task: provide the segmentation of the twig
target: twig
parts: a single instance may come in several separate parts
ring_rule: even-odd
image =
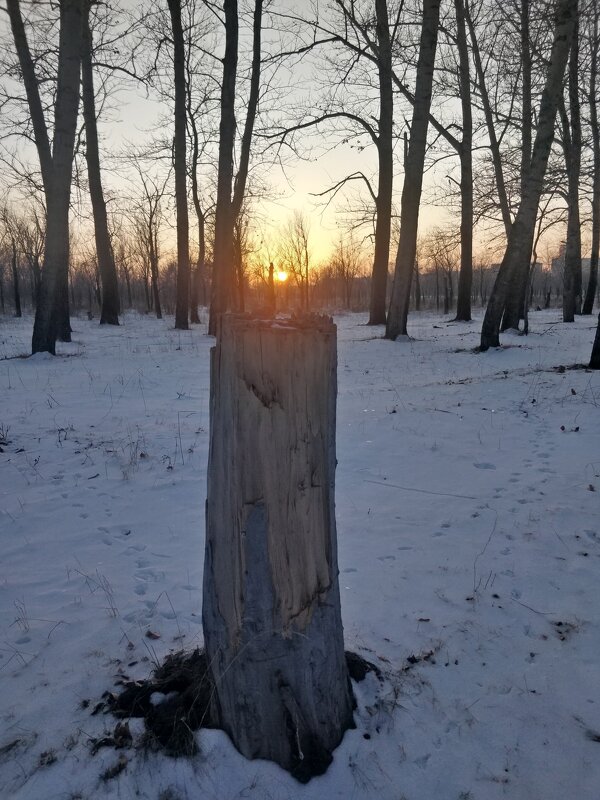
[[[450,493],[439,492],[403,486],[392,483],[368,479],[364,479],[364,482],[366,482],[398,489],[420,493],[439,496],[450,497],[461,499],[477,500],[480,499],[476,497]]]

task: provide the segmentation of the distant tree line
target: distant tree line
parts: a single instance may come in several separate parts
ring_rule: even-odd
[[[599,0],[517,0],[509,5],[491,0],[329,0],[298,5],[276,0],[156,0],[139,11],[90,0],[59,0],[55,8],[24,0],[6,0],[0,85],[3,177],[9,217],[25,207],[22,218],[35,219],[43,244],[36,252],[8,233],[3,246],[14,253],[3,265],[3,283],[20,304],[19,273],[29,264],[24,296],[36,305],[31,351],[54,351],[56,339],[70,339],[69,312],[88,276],[88,302],[97,305],[100,323],[118,325],[121,307],[140,302],[158,315],[174,306],[176,328],[184,329],[199,319],[198,306],[208,305],[210,333],[223,311],[242,308],[265,287],[273,295],[273,262],[265,257],[261,200],[276,196],[267,176],[302,159],[314,159],[332,149],[351,154],[347,174],[314,189],[323,204],[337,203],[344,233],[329,264],[319,273],[310,262],[306,218],[294,215],[277,246],[290,280],[287,292],[303,309],[326,302],[325,284],[344,306],[362,305],[367,286],[370,324],[384,324],[388,339],[406,333],[409,309],[432,301],[431,281],[435,279],[435,304],[469,321],[473,302],[486,304],[480,349],[499,345],[501,330],[527,328],[527,309],[533,301],[555,302],[556,287],[543,288],[539,249],[553,227],[565,241],[561,291],[564,322],[592,312],[597,286],[600,239],[600,136],[596,111],[599,42]],[[123,83],[162,102],[164,119],[145,144],[109,154],[103,136]],[[418,251],[422,198],[443,208],[457,243],[452,270],[432,248],[423,261]],[[485,237],[503,252],[492,286],[486,286],[490,270],[477,263],[475,243]],[[354,241],[367,242],[369,282],[350,257]],[[591,256],[585,282],[582,267],[582,231],[590,235]],[[73,243],[74,216],[78,231],[94,230]],[[165,228],[176,243],[167,257]],[[266,262],[257,276],[257,251]]]

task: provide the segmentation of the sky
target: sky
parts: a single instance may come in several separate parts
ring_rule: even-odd
[[[295,212],[301,212],[309,219],[311,256],[315,263],[321,263],[330,256],[347,220],[347,204],[342,193],[328,206],[325,199],[315,196],[357,169],[376,176],[376,160],[374,148],[362,152],[359,157],[349,145],[340,144],[319,156],[296,160],[285,167],[271,166],[265,176],[272,189],[273,197],[260,202],[256,207],[259,235],[265,232],[269,238],[276,238],[277,231],[285,226]],[[104,141],[110,151],[117,152],[127,147],[129,143],[142,143],[147,140],[150,131],[156,130],[160,116],[169,111],[169,106],[128,88],[120,92],[115,100],[110,123],[104,126]],[[451,216],[438,206],[430,205],[425,197],[421,206],[420,221],[421,230],[446,224]],[[400,168],[395,175],[396,191],[399,198],[404,176]],[[426,188],[433,183],[433,176],[426,175]],[[106,182],[114,183],[115,178],[111,175]],[[392,262],[395,255],[392,251],[390,258]]]

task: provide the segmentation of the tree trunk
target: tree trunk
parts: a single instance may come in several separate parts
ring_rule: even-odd
[[[131,280],[129,268],[125,265],[123,265],[123,273],[125,280],[126,286],[128,307],[130,310],[133,306]]]
[[[60,0],[60,21],[58,67],[54,113],[54,137],[51,151],[35,68],[29,47],[21,14],[19,0],[7,0],[7,9],[26,93],[43,182],[47,209],[44,266],[36,311],[32,341],[32,352],[45,351],[55,354],[56,338],[70,342],[69,302],[68,297],[69,234],[68,220],[74,146],[79,100],[79,83],[82,31],[83,0]]]
[[[196,173],[199,156],[198,135],[194,124],[192,125],[194,138],[192,162],[192,195],[198,226],[198,251],[195,268],[192,275],[190,299],[190,322],[196,324],[200,323],[200,318],[198,312],[199,303],[206,304],[206,251],[205,218],[204,212],[202,211]]]
[[[174,147],[174,159],[177,235],[177,266],[175,328],[185,330],[189,327],[188,322],[190,279],[189,240],[189,229],[186,178],[187,163],[186,158],[186,90],[185,53],[181,7],[181,0],[168,0],[172,28],[174,52],[174,80],[175,102],[174,116],[175,124]]]
[[[521,147],[520,186],[521,196],[523,195],[528,178],[531,164],[532,131],[533,127],[532,106],[532,63],[530,37],[530,0],[521,0],[521,62],[522,80]]]
[[[33,280],[33,308],[36,309],[41,283],[41,276],[40,259],[38,254],[34,254],[31,265]]]
[[[532,131],[533,127],[532,114],[532,64],[530,38],[530,0],[520,0],[520,23],[522,88],[521,131],[520,193],[523,197],[528,180],[531,161]],[[531,253],[527,260],[518,265],[513,277],[506,301],[501,327],[502,331],[512,329],[519,330],[520,319],[525,319],[526,313],[525,307],[527,287],[531,258]]]
[[[206,304],[206,256],[205,233],[205,214],[202,208],[198,179],[198,172],[200,156],[200,142],[196,118],[192,106],[191,78],[188,74],[186,85],[187,108],[186,115],[191,135],[191,162],[190,169],[192,198],[196,215],[198,231],[198,252],[195,267],[192,274],[190,297],[190,322],[194,324],[200,323],[198,309],[199,303]]]
[[[592,234],[589,278],[582,313],[588,315],[592,313],[598,282],[598,264],[600,249],[600,129],[598,121],[597,98],[596,94],[598,66],[598,53],[600,44],[598,27],[600,12],[600,4],[596,1],[593,5],[594,11],[593,33],[590,38],[591,48],[590,78],[588,98],[593,157],[592,200]]]
[[[394,278],[386,328],[386,338],[394,340],[400,335],[406,335],[411,284],[416,252],[419,212],[432,90],[432,86],[439,25],[440,0],[424,0],[423,15],[410,138],[401,203],[401,218],[400,237],[396,259]]]
[[[15,239],[13,238],[11,242],[12,252],[12,258],[11,265],[12,269],[13,287],[15,310],[15,316],[19,318],[22,317],[21,302],[20,295],[19,276],[17,266],[17,248]]]
[[[235,110],[235,100],[238,52],[238,38],[239,32],[237,0],[224,0],[225,24],[225,51],[223,59],[223,74],[221,90],[221,113],[219,131],[219,145],[217,191],[213,256],[212,285],[212,293],[209,323],[209,334],[216,334],[218,316],[231,307],[235,285],[235,276],[233,264],[233,229],[234,221],[232,210],[233,154],[236,125]]]
[[[92,54],[93,50],[92,35],[89,23],[90,0],[86,0],[83,25],[82,70],[82,90],[83,110],[86,138],[86,160],[94,223],[96,249],[101,281],[101,303],[100,324],[119,325],[120,304],[117,274],[108,226],[107,215],[101,177],[93,75]]]
[[[69,247],[69,211],[74,148],[79,102],[83,6],[83,0],[60,0],[60,21],[58,75],[56,94],[54,134],[52,156],[51,189],[47,204],[46,236],[41,284],[32,337],[32,353],[46,351],[54,354],[56,339],[70,340],[68,287]]]
[[[459,56],[459,76],[462,118],[462,137],[460,155],[461,223],[461,259],[458,287],[456,321],[471,321],[471,301],[473,274],[472,262],[473,258],[473,177],[472,154],[472,122],[470,60],[467,41],[464,0],[455,0],[455,10],[457,25],[457,45]]]
[[[242,136],[238,171],[235,178],[231,211],[234,226],[239,220],[246,192],[252,139],[258,106],[260,85],[261,63],[262,17],[263,0],[255,0],[253,20],[253,51],[250,84],[250,90],[247,103],[246,119]]]
[[[204,639],[216,689],[215,712],[220,724],[245,757],[272,759],[302,781],[325,771],[346,729],[352,726],[352,699],[344,653],[339,592],[334,499],[336,378],[336,332],[329,318],[313,316],[285,323],[264,321],[240,315],[221,316],[216,345],[211,354],[211,413],[203,603]]]
[[[536,219],[549,155],[553,141],[557,107],[570,48],[577,11],[577,0],[557,0],[553,46],[540,106],[537,132],[532,157],[528,182],[508,238],[507,247],[488,304],[482,327],[480,347],[482,351],[499,346],[500,325],[512,281],[516,271],[525,259],[529,265],[534,240]]]
[[[421,311],[421,296],[420,273],[418,259],[415,259],[415,298],[415,311]]]
[[[390,242],[393,180],[393,111],[392,60],[387,0],[375,0],[378,48],[377,59],[379,78],[379,88],[380,108],[378,124],[377,149],[378,159],[378,191],[376,201],[375,242],[375,250],[372,270],[369,325],[386,324],[386,308]]]
[[[569,113],[568,117],[563,103],[561,107],[561,115],[563,119],[563,146],[567,171],[568,191],[568,208],[567,231],[564,264],[563,322],[574,322],[575,314],[580,311],[581,299],[581,239],[579,201],[579,185],[580,181],[582,140],[578,80],[579,49],[578,44],[578,23],[576,20],[569,62]]]
[[[38,155],[46,200],[50,195],[52,184],[52,154],[44,112],[39,91],[39,86],[34,63],[29,47],[20,8],[20,0],[7,0],[6,4],[17,54],[27,98],[30,118],[34,134],[34,138]],[[61,4],[61,24],[64,4],[64,0]]]
[[[153,303],[157,319],[162,319],[162,312],[160,300],[158,277],[158,265],[157,260],[153,255],[151,258],[151,283]]]
[[[589,366],[590,369],[600,369],[600,313],[598,319],[598,324],[596,332],[590,361]]]
[[[492,105],[486,83],[484,70],[475,29],[469,8],[468,0],[464,0],[465,16],[471,39],[471,44],[477,79],[490,146],[499,204],[506,236],[508,238],[512,224],[511,214],[504,177],[500,144],[494,125],[494,117]]]

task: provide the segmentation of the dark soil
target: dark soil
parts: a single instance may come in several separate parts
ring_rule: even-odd
[[[169,655],[147,681],[132,681],[125,683],[123,693],[112,697],[109,706],[111,713],[118,718],[143,717],[146,725],[148,744],[156,746],[172,756],[191,755],[197,751],[193,733],[200,727],[215,727],[211,707],[214,690],[204,652],[197,649],[190,653],[181,652]],[[165,695],[161,703],[151,702],[152,695],[158,693]]]

